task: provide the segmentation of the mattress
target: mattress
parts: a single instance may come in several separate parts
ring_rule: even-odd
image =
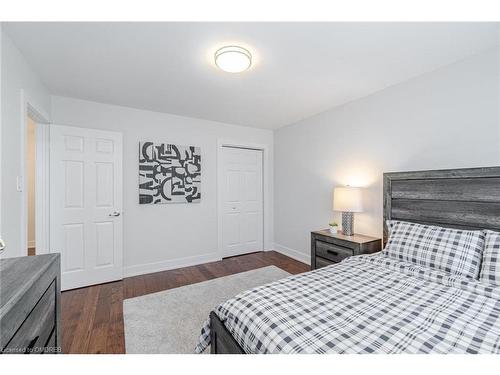
[[[351,257],[338,264],[290,277],[246,291],[217,306],[214,311],[225,326],[246,353],[500,353],[500,288],[475,280],[451,276],[444,272],[421,267],[392,259],[380,253],[375,255],[366,255]],[[195,350],[200,354],[210,343],[210,323],[208,319],[202,328],[200,338]]]

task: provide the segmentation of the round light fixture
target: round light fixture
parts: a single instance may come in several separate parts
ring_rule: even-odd
[[[226,46],[219,49],[215,52],[215,64],[222,70],[226,72],[233,73],[239,73],[247,70],[251,67],[252,59],[251,53],[247,49],[237,46]]]

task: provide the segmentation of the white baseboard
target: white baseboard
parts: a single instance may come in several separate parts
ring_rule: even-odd
[[[306,254],[300,251],[295,250],[279,244],[278,243],[274,243],[274,249],[279,252],[283,254],[299,261],[308,264],[306,265],[310,265],[310,254]]]
[[[129,277],[164,271],[174,269],[207,263],[221,260],[220,256],[216,253],[203,254],[205,255],[180,258],[165,261],[142,264],[124,267],[123,272],[123,277]],[[276,243],[275,242],[272,250],[277,251],[285,255],[304,263],[310,265],[310,256],[298,251]],[[267,249],[263,251],[272,251]]]
[[[203,255],[181,258],[174,259],[165,261],[143,264],[124,267],[123,272],[123,277],[128,277],[163,271],[179,268],[191,266],[221,260],[217,253],[212,253]]]

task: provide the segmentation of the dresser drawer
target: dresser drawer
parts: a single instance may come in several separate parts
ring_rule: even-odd
[[[7,353],[42,353],[54,330],[56,322],[56,288],[55,281],[53,281],[32,310],[9,342],[4,350]]]
[[[58,353],[58,348],[55,347],[56,337],[56,335],[55,328],[52,332],[50,337],[48,341],[45,346],[45,348],[43,354],[53,354]]]
[[[352,249],[338,245],[333,244],[317,240],[316,243],[316,255],[323,258],[327,259],[333,262],[339,262],[348,257],[354,255],[354,253]]]

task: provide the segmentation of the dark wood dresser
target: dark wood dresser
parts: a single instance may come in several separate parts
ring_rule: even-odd
[[[357,255],[374,253],[380,251],[382,247],[382,242],[380,238],[371,237],[359,234],[355,234],[352,236],[343,235],[342,233],[333,234],[327,229],[318,231],[311,232],[311,269],[315,269],[337,263],[350,256]]]
[[[43,255],[4,259],[0,260],[0,353],[7,353],[11,354],[24,353],[28,354],[59,353],[61,344],[60,333],[60,254],[47,254]]]

